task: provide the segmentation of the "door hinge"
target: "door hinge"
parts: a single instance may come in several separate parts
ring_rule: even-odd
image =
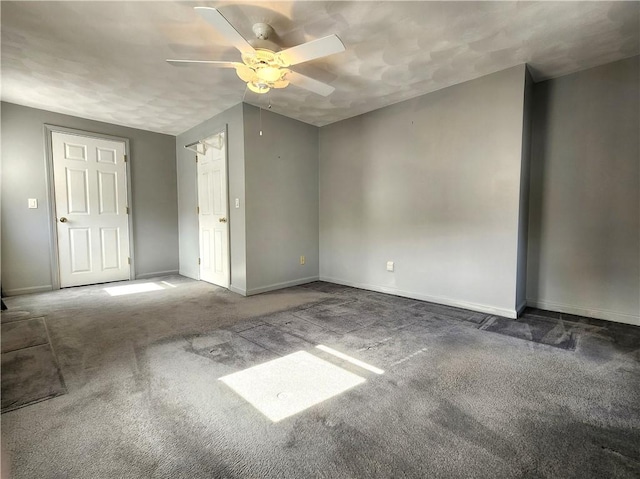
[[[128,216],[129,212],[129,208],[130,207],[126,206],[126,213]]]
[[[199,214],[199,206],[196,207],[197,214]]]
[[[198,157],[196,153],[195,160],[197,164],[198,162]]]
[[[126,163],[128,161],[127,156],[125,153],[124,158],[124,162]]]
[[[202,264],[201,263],[201,259],[199,257],[198,259],[198,265]]]
[[[132,258],[128,257],[128,262],[129,266],[131,263],[131,259]]]

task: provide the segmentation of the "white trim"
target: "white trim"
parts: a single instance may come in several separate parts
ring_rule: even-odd
[[[58,243],[55,198],[53,167],[52,131],[46,123],[44,126],[45,157],[46,187],[46,194],[48,205],[48,218],[50,239],[49,243],[50,263],[50,269],[52,289],[60,289],[59,268]]]
[[[518,315],[516,309],[509,309],[496,307],[482,304],[456,300],[450,298],[427,295],[420,293],[406,291],[394,288],[363,283],[349,281],[333,278],[320,276],[319,280],[353,287],[378,292],[425,301],[461,308],[465,309],[504,317],[513,319],[517,319]]]
[[[142,279],[146,279],[156,277],[175,275],[176,275],[180,274],[178,270],[171,270],[167,271],[163,271],[147,273],[144,273],[136,276],[135,280]]]
[[[132,193],[130,142],[128,138],[121,137],[60,126],[44,123],[45,169],[47,181],[46,190],[49,211],[50,259],[52,290],[61,289],[59,273],[59,261],[57,235],[57,229],[54,182],[52,136],[53,132],[121,142],[125,143],[125,152],[127,160],[125,164],[127,189],[127,204],[129,208],[128,220],[130,269],[129,280],[136,278],[135,265]]]
[[[608,310],[592,308],[585,308],[548,301],[528,299],[526,304],[531,307],[563,313],[600,319],[639,326],[640,326],[640,316]]]
[[[226,200],[227,208],[226,214],[227,222],[227,262],[228,260],[227,289],[231,284],[232,263],[231,248],[231,209],[232,209],[230,201],[230,175],[229,160],[228,123],[225,123],[222,133],[224,134],[225,162],[226,190],[227,196]]]
[[[52,291],[54,289],[52,285],[42,285],[42,286],[19,288],[8,290],[3,291],[4,296],[15,296],[20,295],[37,293],[46,292]]]
[[[305,284],[319,280],[319,276],[315,276],[279,283],[277,283],[260,287],[251,289],[246,291],[246,295],[248,296],[276,290],[299,285]]]
[[[230,285],[229,288],[230,291],[243,296],[247,296],[247,291],[244,289],[239,288],[234,286],[235,285]]]
[[[198,281],[199,280],[197,276],[197,275],[190,271],[188,272],[181,268],[178,272],[179,275]]]

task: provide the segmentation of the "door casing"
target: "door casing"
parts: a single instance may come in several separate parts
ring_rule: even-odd
[[[56,204],[55,196],[53,158],[52,133],[56,132],[123,142],[125,146],[125,152],[127,156],[126,167],[126,174],[127,194],[129,210],[128,219],[129,236],[128,237],[131,262],[129,275],[130,279],[135,279],[135,256],[133,236],[133,215],[131,181],[131,160],[129,139],[120,137],[48,124],[44,124],[44,130],[46,185],[47,189],[50,244],[51,283],[54,290],[61,288],[57,233]]]

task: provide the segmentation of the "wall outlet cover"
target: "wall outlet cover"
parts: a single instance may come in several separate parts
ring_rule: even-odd
[[[393,272],[394,270],[394,262],[392,261],[388,261],[386,267],[387,271]]]

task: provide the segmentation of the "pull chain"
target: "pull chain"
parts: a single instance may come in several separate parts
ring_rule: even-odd
[[[262,108],[260,105],[259,110],[259,135],[263,137],[262,122]],[[267,100],[268,104],[267,107],[270,111],[272,107],[270,97],[270,93],[268,93],[267,96]]]

